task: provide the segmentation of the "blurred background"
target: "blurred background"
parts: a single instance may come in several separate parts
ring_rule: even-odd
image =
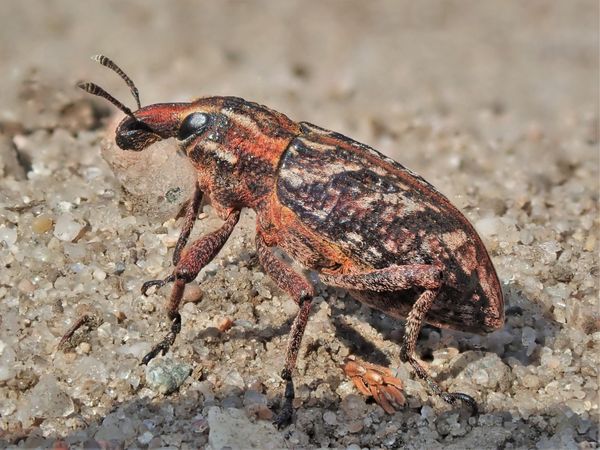
[[[72,87],[79,79],[94,80],[128,103],[132,100],[120,79],[89,61],[89,56],[100,53],[110,56],[127,71],[139,86],[143,103],[183,100],[206,95],[234,95],[264,103],[299,120],[306,120],[368,139],[382,122],[392,129],[404,113],[426,112],[449,116],[475,131],[503,137],[524,127],[546,126],[554,131],[579,112],[597,116],[598,90],[598,2],[593,0],[480,2],[476,0],[419,2],[405,1],[218,1],[159,1],[155,0],[87,2],[56,0],[32,3],[4,0],[0,31],[0,47],[2,98],[0,120],[15,120],[15,108],[21,108],[23,84],[37,78],[72,95]],[[495,115],[493,131],[484,122]],[[508,109],[511,117],[502,117]]]

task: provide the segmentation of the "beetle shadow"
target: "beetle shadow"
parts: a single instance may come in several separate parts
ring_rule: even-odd
[[[506,284],[503,287],[505,302],[505,324],[503,328],[487,335],[476,335],[455,330],[444,330],[425,323],[417,340],[417,354],[420,359],[427,363],[434,359],[433,352],[449,347],[444,343],[449,340],[460,352],[453,360],[451,366],[440,372],[436,378],[440,382],[456,377],[466,366],[482,358],[488,353],[495,353],[506,361],[510,356],[524,365],[540,365],[540,349],[545,346],[547,340],[552,340],[561,328],[561,324],[551,318],[551,312],[526,297],[522,292],[512,285]],[[330,288],[318,283],[317,286],[322,290],[324,299],[331,309],[331,320],[336,338],[346,346],[352,354],[370,363],[388,367],[398,360],[404,332],[404,321],[395,319],[356,300],[349,295],[340,294],[340,290]],[[294,316],[292,315],[276,326],[271,325],[264,327],[259,323],[250,327],[235,326],[224,335],[216,327],[209,327],[198,331],[194,338],[201,341],[219,336],[223,339],[245,340],[252,339],[263,345],[277,337],[288,336]],[[522,328],[528,323],[535,324],[535,330],[543,330],[543,333],[537,333],[535,341],[529,346],[523,345]],[[365,332],[358,329],[355,322],[363,322],[381,335],[381,339],[371,340]],[[382,350],[382,340],[397,345],[397,354],[389,354]],[[320,302],[316,301],[311,312],[311,317],[319,307]],[[300,352],[300,357],[310,350],[306,348]]]
[[[256,341],[260,344],[265,344],[276,337],[287,336],[289,333],[293,319],[293,317],[283,322],[277,326],[260,327],[260,325],[251,327],[234,327],[225,334],[216,327],[207,327],[195,333],[194,340],[204,341],[208,338],[215,338],[219,335],[222,340],[248,340],[252,339]]]
[[[349,349],[350,353],[370,363],[388,367],[391,363],[390,356],[380,349],[378,344],[368,338],[351,323],[346,317],[351,316],[358,316],[357,320],[366,322],[382,334],[385,340],[396,341],[392,335],[394,330],[384,325],[369,313],[370,308],[363,309],[361,303],[347,295],[343,300],[341,306],[336,302],[331,304],[331,308],[332,324],[335,330],[335,336],[340,341]]]
[[[553,341],[563,325],[553,319],[551,311],[544,306],[527,298],[523,292],[513,285],[507,284],[502,285],[505,301],[505,324],[501,329],[486,335],[476,335],[455,330],[442,329],[428,324],[424,324],[417,341],[417,356],[426,363],[433,361],[435,351],[449,347],[445,342],[452,341],[460,353],[452,361],[451,366],[440,372],[436,378],[439,383],[454,378],[469,365],[482,358],[488,353],[496,353],[505,363],[510,357],[516,364],[540,366],[540,351],[549,341]],[[353,326],[342,318],[346,315],[359,313],[360,318],[380,334],[383,340],[392,342],[398,345],[398,355],[403,339],[405,321],[393,319],[381,312],[363,305],[350,296],[345,296],[342,306],[332,305],[332,314],[336,335],[357,356],[371,363],[387,366],[391,364],[390,357],[379,348],[377,344],[366,337]],[[529,327],[535,329],[535,336],[528,342],[522,335],[523,327]]]

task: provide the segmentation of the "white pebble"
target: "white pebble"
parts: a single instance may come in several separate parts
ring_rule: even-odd
[[[93,273],[94,278],[99,281],[102,281],[106,279],[106,277],[107,273],[100,269],[95,269]]]
[[[484,386],[488,385],[489,380],[489,376],[487,372],[485,370],[481,369],[476,371],[473,375],[473,380],[476,384]]]
[[[17,232],[16,228],[10,228],[4,225],[0,225],[0,243],[4,242],[8,248],[12,247],[16,243],[17,239]]]
[[[81,224],[76,221],[72,214],[68,213],[65,213],[58,217],[53,233],[55,237],[62,241],[69,242],[74,240],[78,236],[81,231],[83,227]]]
[[[548,241],[541,244],[539,246],[543,253],[544,259],[544,263],[550,263],[555,261],[557,257],[557,253],[562,249],[561,245],[557,241],[553,240],[552,241]]]
[[[138,442],[139,440],[140,444],[145,445],[149,444],[151,440],[152,440],[154,436],[153,435],[150,431],[147,431],[138,437]]]
[[[501,222],[499,218],[495,217],[487,217],[479,220],[475,223],[475,227],[479,233],[485,236],[490,236],[497,235],[501,226]]]

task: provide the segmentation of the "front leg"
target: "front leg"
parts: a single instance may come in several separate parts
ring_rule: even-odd
[[[183,253],[172,274],[163,281],[175,281],[167,307],[168,316],[172,322],[171,329],[167,336],[148,353],[142,360],[142,364],[146,364],[160,353],[165,354],[174,341],[181,328],[181,317],[178,310],[185,289],[185,285],[195,279],[202,268],[208,264],[219,252],[231,234],[239,219],[240,211],[232,211],[221,228],[193,242]],[[144,295],[150,284],[156,282],[147,282],[141,287]]]
[[[194,192],[188,204],[185,212],[184,223],[174,250],[173,257],[173,264],[177,265],[179,261],[182,251],[187,243],[190,234],[197,217],[203,195],[197,182],[196,184]]]
[[[197,182],[196,184],[194,192],[186,207],[184,215],[184,222],[174,250],[172,261],[174,266],[178,264],[180,259],[181,253],[188,241],[189,236],[192,230],[198,214],[203,195]],[[166,284],[175,280],[173,273],[164,279],[152,280],[145,282],[142,286],[142,294],[147,295],[147,290],[153,287],[160,288]]]
[[[291,296],[300,307],[292,325],[287,349],[285,365],[280,376],[287,382],[284,393],[284,402],[279,413],[273,423],[280,428],[290,423],[293,413],[293,402],[295,395],[292,373],[295,368],[298,354],[304,332],[306,327],[314,293],[314,288],[305,278],[297,273],[287,264],[278,259],[267,245],[261,235],[257,232],[256,242],[258,257],[263,268],[279,287]]]

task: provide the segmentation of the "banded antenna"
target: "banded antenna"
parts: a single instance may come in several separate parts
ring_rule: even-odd
[[[107,100],[128,116],[132,118],[137,122],[144,125],[148,130],[152,130],[152,128],[135,116],[131,109],[126,106],[98,85],[92,82],[81,82],[76,85],[86,92],[103,98]],[[91,59],[110,69],[119,75],[126,83],[129,87],[139,109],[141,108],[138,90],[133,81],[126,75],[122,69],[109,58],[103,55],[95,55]]]
[[[139,96],[139,92],[137,88],[134,83],[116,63],[109,58],[103,55],[94,55],[91,59],[108,68],[112,70],[120,76],[126,83],[130,89],[133,96],[137,104],[138,109],[140,109],[141,105]]]
[[[126,106],[122,103],[116,99],[102,88],[96,84],[91,82],[81,82],[77,84],[79,88],[90,94],[98,96],[104,98],[110,102],[120,110],[127,115],[139,122],[142,122],[137,118],[136,118],[131,110]]]

